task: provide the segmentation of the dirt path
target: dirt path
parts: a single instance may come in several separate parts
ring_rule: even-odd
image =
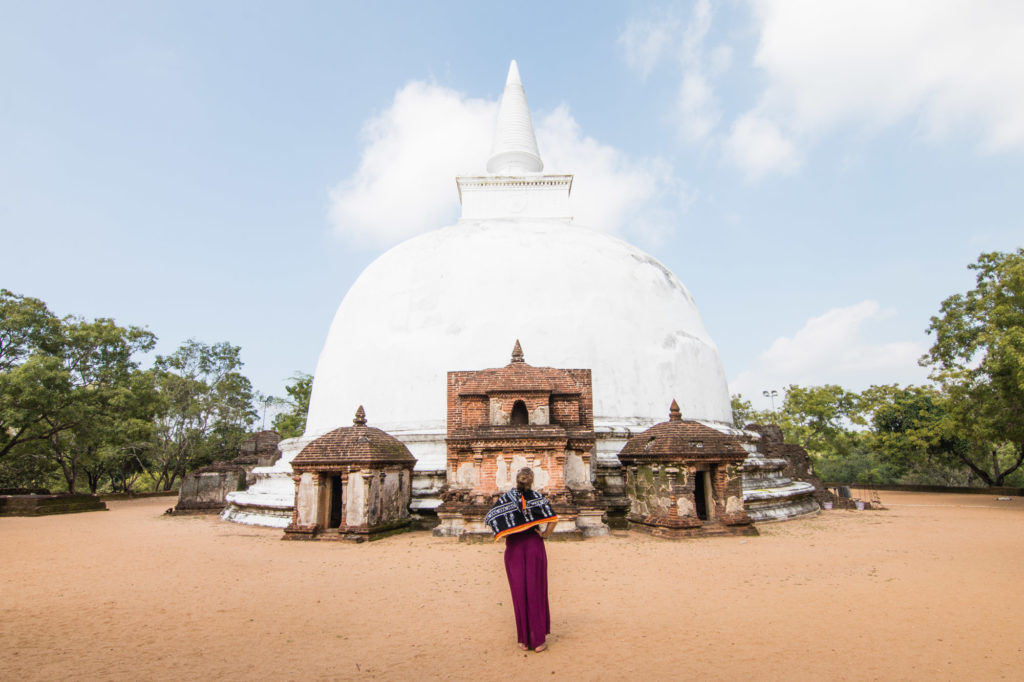
[[[417,532],[366,544],[280,542],[280,531],[228,524],[213,517],[164,517],[165,499],[109,503],[110,512],[36,518],[0,518],[0,677],[7,680],[92,679],[228,679],[304,680],[367,677],[403,679],[534,679],[538,677],[609,680],[628,677],[664,679],[1024,679],[1024,497],[998,503],[994,496],[894,493],[883,493],[885,512],[832,511],[807,519],[761,527],[761,537],[671,542],[634,534],[548,545],[553,626],[548,653],[519,653],[499,545],[467,545]]]

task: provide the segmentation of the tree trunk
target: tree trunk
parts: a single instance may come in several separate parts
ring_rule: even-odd
[[[1002,485],[1005,478],[1017,470],[1024,462],[1024,443],[1016,443],[1015,447],[1017,451],[1017,457],[1015,463],[1008,469],[1000,473],[997,479],[997,485]]]
[[[62,464],[62,468],[68,489],[68,493],[72,494],[76,494],[76,485],[77,473],[74,467],[66,467]]]
[[[65,479],[68,493],[75,494],[76,478],[77,472],[74,463],[74,459],[65,457],[58,442],[51,438],[50,443],[55,458],[61,469],[62,474]]]
[[[989,487],[996,485],[990,475],[976,464],[968,457],[956,452],[956,456],[982,481]]]

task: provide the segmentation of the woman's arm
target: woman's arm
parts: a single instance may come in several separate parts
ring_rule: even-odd
[[[556,523],[552,522],[547,524],[546,525],[544,531],[542,532],[542,536],[545,540],[552,534],[555,528]]]

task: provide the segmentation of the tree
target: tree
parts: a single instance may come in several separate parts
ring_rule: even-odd
[[[931,378],[940,384],[947,396],[948,430],[971,442],[973,446],[953,453],[988,486],[999,486],[1024,463],[1024,248],[1012,253],[986,253],[968,267],[976,272],[976,287],[963,294],[952,295],[942,302],[939,314],[932,317],[928,332],[935,335],[935,341],[928,353],[921,358],[921,364],[931,368]]]
[[[778,421],[776,413],[766,410],[756,410],[752,405],[751,401],[745,400],[741,394],[736,394],[731,397],[731,404],[734,427],[742,429],[745,425],[753,423],[762,424],[774,423]]]
[[[313,378],[310,374],[298,372],[291,377],[292,381],[285,389],[289,396],[287,403],[289,409],[276,415],[273,420],[273,428],[284,438],[292,438],[302,435],[305,429]]]
[[[786,396],[778,415],[778,420],[787,442],[798,443],[814,455],[841,455],[851,450],[857,439],[857,434],[848,426],[865,424],[860,411],[858,395],[835,385],[805,387],[790,385],[786,390]]]
[[[57,318],[42,301],[0,290],[0,460],[15,455],[23,461],[6,469],[38,481],[47,461],[51,470],[60,471],[70,492],[74,492],[79,475],[87,461],[95,459],[103,441],[100,435],[107,422],[121,418],[125,404],[131,404],[125,394],[130,377],[138,368],[133,354],[152,348],[155,338],[149,331],[135,327],[119,327],[113,320],[102,318],[91,321],[73,317]]]
[[[6,289],[0,289],[0,373],[8,372],[18,365],[34,351],[52,352],[56,346],[57,333],[59,328],[59,321],[42,300],[14,294]]]
[[[167,491],[191,469],[236,452],[238,443],[257,416],[252,406],[253,393],[250,381],[236,370],[241,369],[240,348],[225,342],[209,345],[189,339],[170,356],[158,356],[155,363],[156,383],[159,404],[154,447],[152,454],[157,486]]]
[[[962,453],[971,448],[970,442],[951,431],[946,406],[946,397],[934,386],[919,386],[878,385],[870,387],[861,394],[861,406],[870,423],[869,438],[872,451],[878,455],[883,482],[937,483],[947,485],[969,483],[963,478],[964,467],[957,453]]]
[[[59,361],[53,356],[59,342],[60,321],[41,300],[15,294],[5,289],[0,289],[0,461],[22,444],[46,440],[50,433],[44,416],[58,407],[67,392]]]
[[[132,376],[139,368],[133,356],[139,351],[152,349],[156,337],[146,330],[134,327],[119,327],[113,320],[102,318],[92,321],[69,317],[61,321],[59,351],[60,366],[58,371],[66,393],[58,406],[43,415],[49,431],[46,441],[48,455],[59,468],[67,484],[68,491],[74,493],[81,473],[86,469],[95,471],[101,448],[111,441],[111,435],[130,414],[136,404],[132,391]],[[96,475],[89,480],[91,491],[95,493],[99,480]]]

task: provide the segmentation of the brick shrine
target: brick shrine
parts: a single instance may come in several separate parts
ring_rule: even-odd
[[[738,439],[696,421],[683,420],[677,402],[673,400],[668,421],[659,423],[630,438],[618,455],[626,474],[626,492],[631,504],[627,517],[629,528],[668,538],[710,535],[756,535],[757,531],[745,511],[741,466],[748,453]]]
[[[504,367],[472,371],[449,371],[447,375],[447,397],[446,480],[437,514],[440,522],[433,534],[463,538],[493,536],[482,519],[499,495],[515,486],[515,473],[526,465],[534,469],[535,489],[549,497],[559,519],[554,533],[563,537],[581,537],[608,533],[602,519],[603,508],[590,479],[595,442],[591,374],[590,369],[558,369],[525,364],[522,349],[517,339],[510,363]]]
[[[407,529],[411,522],[409,509],[412,473],[416,460],[404,444],[380,429],[368,427],[364,408],[359,406],[351,427],[341,427],[327,433],[309,443],[291,462],[295,487],[295,500],[291,523],[285,529],[284,539],[338,539],[359,541],[370,540]]]

